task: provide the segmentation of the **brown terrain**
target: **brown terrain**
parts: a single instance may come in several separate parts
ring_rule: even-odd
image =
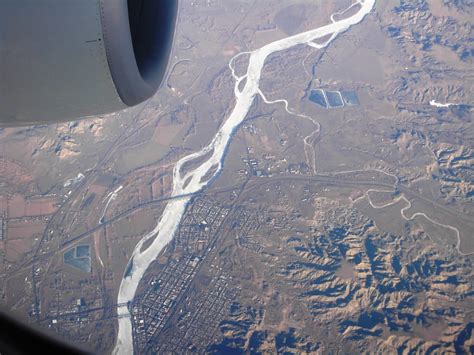
[[[474,249],[472,90],[473,84],[472,18],[474,9],[471,1],[377,0],[374,11],[359,24],[342,33],[324,50],[302,45],[268,56],[259,86],[267,100],[288,100],[288,111],[282,103],[267,104],[257,96],[246,119],[234,135],[225,157],[224,167],[210,185],[192,197],[173,240],[150,266],[140,283],[134,300],[128,305],[116,305],[118,289],[136,244],[158,221],[172,193],[173,166],[178,159],[205,146],[234,108],[234,82],[228,64],[232,57],[242,51],[250,51],[278,39],[327,24],[332,14],[348,7],[352,1],[180,1],[179,19],[171,62],[161,90],[146,103],[116,114],[54,125],[2,129],[0,133],[0,306],[17,316],[98,353],[111,353],[117,337],[117,307],[130,307],[135,353],[474,353],[473,263]],[[247,70],[248,56],[242,55],[233,62],[239,76]],[[182,171],[190,171],[207,159],[207,155],[185,165]],[[452,106],[436,108],[431,100]],[[357,7],[334,18],[350,16]]]

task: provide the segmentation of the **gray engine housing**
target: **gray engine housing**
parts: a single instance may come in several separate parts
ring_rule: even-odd
[[[0,126],[14,126],[57,122],[117,111],[144,101],[154,94],[162,81],[169,58],[177,12],[177,0],[1,0],[0,5]]]

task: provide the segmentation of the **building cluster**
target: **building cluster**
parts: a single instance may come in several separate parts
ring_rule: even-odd
[[[152,353],[184,353],[195,352],[204,353],[209,345],[218,342],[221,336],[220,325],[227,315],[228,310],[231,303],[235,298],[233,287],[233,279],[222,270],[222,268],[215,265],[211,265],[209,272],[211,279],[205,290],[196,294],[190,295],[184,299],[177,309],[174,326],[163,332],[163,334],[153,342],[151,347]]]
[[[260,213],[243,207],[239,207],[235,213],[235,217],[231,225],[231,230],[235,231],[235,237],[239,246],[246,249],[259,253],[263,250],[263,246],[258,242],[254,238],[251,233],[259,229],[263,219],[263,215]]]
[[[208,198],[195,200],[186,213],[176,235],[173,252],[159,274],[151,279],[145,292],[136,298],[131,306],[131,310],[133,329],[134,348],[141,352],[146,352],[153,348],[155,340],[167,324],[177,307],[176,306],[185,295],[199,268],[203,261],[212,249],[214,243],[218,236],[218,232],[226,216],[229,212],[228,208],[223,207]]]
[[[140,353],[147,349],[155,336],[164,328],[166,323],[171,315],[178,298],[183,294],[196,274],[196,267],[199,261],[198,257],[187,257],[176,260],[170,260],[158,277],[151,282],[148,289],[143,296],[136,298],[132,304],[131,311],[133,330],[134,349],[139,349]]]
[[[95,322],[103,318],[104,314],[110,314],[115,312],[116,306],[113,304],[104,304],[101,286],[98,276],[90,274],[74,282],[69,282],[62,278],[60,274],[56,274],[54,277],[42,279],[47,283],[48,297],[43,297],[43,303],[39,305],[39,322],[53,329],[60,334],[75,341],[80,342],[83,338],[87,339],[87,334],[91,329],[95,327]]]

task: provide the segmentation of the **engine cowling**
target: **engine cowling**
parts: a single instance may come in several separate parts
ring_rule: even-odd
[[[98,115],[117,111],[140,103],[152,96],[160,85],[167,67],[173,38],[177,12],[177,0],[1,0],[0,5],[0,126],[13,126],[48,123],[71,120],[86,116]]]

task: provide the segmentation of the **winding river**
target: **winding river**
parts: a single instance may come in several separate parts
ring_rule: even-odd
[[[305,44],[318,49],[327,46],[338,34],[347,30],[352,26],[362,21],[365,16],[370,13],[375,4],[375,0],[359,0],[355,6],[359,6],[359,10],[350,17],[337,21],[331,16],[332,23],[309,31],[275,41],[251,52],[240,53],[231,59],[229,66],[236,81],[234,90],[236,101],[234,108],[209,144],[201,150],[180,159],[175,166],[173,172],[173,196],[184,196],[181,198],[172,200],[166,206],[160,220],[154,229],[142,238],[136,246],[131,257],[127,270],[121,282],[117,302],[118,306],[119,328],[116,346],[114,350],[114,354],[133,354],[132,323],[127,303],[133,300],[138,285],[142,277],[149,266],[173,237],[179,225],[187,205],[191,198],[188,194],[196,193],[206,186],[221,169],[226,150],[231,141],[234,132],[244,120],[247,115],[256,95],[260,95],[259,83],[261,74],[266,58],[271,54],[288,49],[294,46]],[[243,54],[249,55],[247,72],[240,77],[235,74],[233,67],[234,59]],[[194,169],[182,175],[181,167],[188,162],[207,154],[211,156]],[[155,238],[151,244],[143,251],[142,245],[151,238]],[[312,42],[328,36],[328,40],[322,44]],[[239,84],[245,79],[245,86],[240,91]],[[206,174],[212,170],[214,174]],[[208,178],[203,182],[202,177]]]

